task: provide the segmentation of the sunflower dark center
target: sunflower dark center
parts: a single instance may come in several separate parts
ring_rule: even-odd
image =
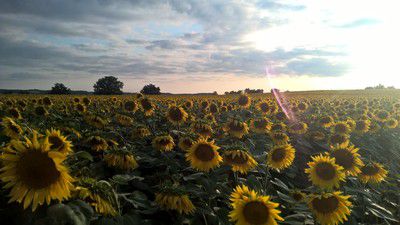
[[[269,109],[269,107],[267,103],[262,103],[261,105],[260,103],[260,108],[263,112],[267,112]]]
[[[240,96],[238,101],[239,105],[243,106],[248,104],[249,102],[249,98],[246,96]]]
[[[26,151],[21,157],[16,167],[17,173],[23,183],[29,187],[35,189],[39,189],[47,187],[56,182],[60,176],[60,172],[58,171],[54,162],[47,154],[39,151]]]
[[[183,114],[181,110],[179,108],[175,107],[173,108],[171,108],[168,112],[170,119],[174,120],[175,121],[181,121],[183,118]]]
[[[270,214],[269,209],[266,205],[261,202],[255,201],[246,204],[243,209],[243,214],[246,221],[250,224],[258,225],[260,224],[264,224],[268,221],[269,215]]]
[[[147,110],[151,110],[152,109],[152,105],[150,101],[146,99],[143,99],[141,102],[141,104],[143,108],[143,109]]]
[[[329,196],[331,197],[323,197],[320,199],[318,198],[314,198],[312,201],[312,205],[315,210],[320,213],[325,214],[329,214],[335,212],[338,208],[339,204],[339,200],[335,197],[333,196]]]
[[[163,146],[166,146],[172,142],[168,139],[166,138],[164,139],[162,139],[158,141],[159,144]]]
[[[352,154],[352,153],[345,149],[338,149],[332,153],[332,155],[335,159],[337,164],[341,166],[345,169],[349,169],[353,167],[354,163],[354,157]]]
[[[229,125],[229,129],[235,131],[242,131],[244,128],[242,124],[241,123],[237,123],[231,122]]]
[[[129,102],[126,102],[124,106],[125,110],[129,111],[133,111],[135,110],[137,106],[135,102],[131,101],[127,101]]]
[[[339,144],[343,143],[348,139],[345,136],[341,135],[337,135],[339,134],[331,136],[331,139],[330,137],[331,144]]]
[[[278,162],[280,162],[285,159],[286,153],[286,149],[284,148],[277,148],[272,151],[272,155],[271,156],[273,161]]]
[[[331,180],[335,177],[336,173],[336,169],[335,168],[331,163],[323,162],[322,163],[318,163],[316,166],[316,173],[319,178],[326,181]]]
[[[49,136],[49,141],[52,146],[52,148],[57,149],[63,146],[64,143],[62,139],[56,136]]]
[[[195,153],[196,158],[197,158],[202,161],[211,161],[215,156],[214,150],[212,148],[209,144],[199,144],[199,145],[196,149],[194,153]]]
[[[368,175],[370,176],[375,175],[379,172],[379,168],[373,165],[369,165],[362,167],[361,170],[363,174]]]

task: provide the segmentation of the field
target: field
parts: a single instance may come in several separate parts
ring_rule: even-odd
[[[33,95],[0,95],[1,134],[0,183],[2,187],[0,194],[0,218],[10,224],[73,224],[77,225],[100,224],[204,224],[208,225],[221,224],[292,224],[399,224],[400,214],[400,130],[398,124],[400,117],[400,92],[395,90],[367,91],[327,91],[242,95],[166,95],[144,96],[140,94],[115,96]]]

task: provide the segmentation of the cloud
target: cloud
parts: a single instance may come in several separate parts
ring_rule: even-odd
[[[307,7],[305,5],[295,4],[284,4],[277,2],[279,1],[267,0],[261,0],[257,2],[257,6],[270,10],[289,10],[298,11],[303,10]]]
[[[344,74],[349,71],[349,65],[342,63],[332,63],[326,59],[320,58],[313,58],[309,59],[294,60],[289,62],[283,67],[277,69],[276,72],[285,74],[294,75],[301,75],[322,76],[339,76]]]
[[[348,23],[337,26],[335,27],[340,28],[355,28],[365,26],[374,25],[380,23],[380,21],[372,18],[362,18]]]

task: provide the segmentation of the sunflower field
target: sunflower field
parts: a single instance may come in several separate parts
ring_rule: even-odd
[[[372,224],[400,224],[400,98],[400,93],[393,91],[328,91],[324,92],[223,95],[126,95],[114,96],[0,95],[0,186],[0,212],[1,224],[36,225],[67,225],[202,224],[272,225],[279,224],[301,225]]]

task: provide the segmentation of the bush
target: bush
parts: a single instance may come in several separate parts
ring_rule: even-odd
[[[156,85],[150,84],[147,85],[146,84],[140,92],[143,94],[145,94],[152,95],[161,94],[160,89],[161,88],[154,86]]]
[[[94,94],[105,95],[119,95],[123,93],[121,89],[122,89],[124,85],[123,82],[117,80],[119,79],[113,76],[106,76],[104,77],[99,79],[94,85]]]

